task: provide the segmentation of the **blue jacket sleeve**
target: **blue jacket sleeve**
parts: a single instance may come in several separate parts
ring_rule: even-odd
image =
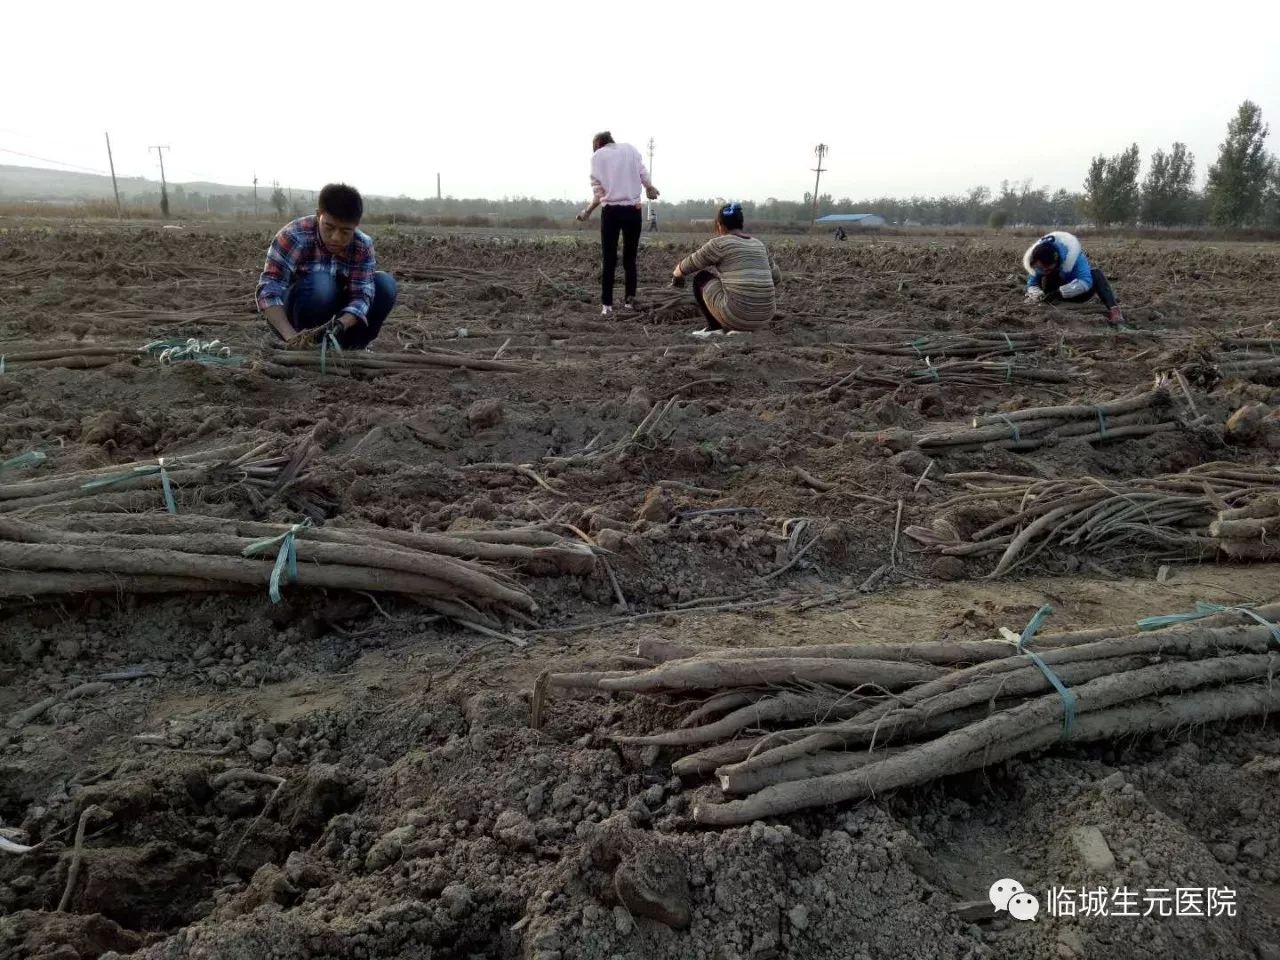
[[[1059,295],[1065,299],[1075,298],[1088,295],[1092,288],[1092,271],[1085,255],[1080,251],[1072,269],[1064,274],[1064,282],[1058,290]]]
[[[1042,275],[1037,269],[1028,274],[1026,282],[1026,286],[1028,289],[1041,287]]]
[[[1073,281],[1080,281],[1083,285],[1085,289],[1091,289],[1093,284],[1091,266],[1083,250],[1079,255],[1076,261],[1075,267],[1070,278]]]

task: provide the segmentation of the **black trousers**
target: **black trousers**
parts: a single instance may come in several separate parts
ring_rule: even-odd
[[[699,308],[706,319],[707,325],[706,329],[714,330],[724,328],[706,305],[703,289],[709,281],[716,279],[716,274],[705,270],[697,273],[693,278],[693,291],[695,299]]]
[[[1087,302],[1096,294],[1108,309],[1117,305],[1117,300],[1108,279],[1100,267],[1092,266],[1093,285],[1089,291],[1073,297],[1061,297],[1059,290],[1063,283],[1060,271],[1056,270],[1051,274],[1046,274],[1042,279],[1041,284],[1047,302],[1060,301],[1075,303]]]
[[[619,234],[622,239],[622,246],[625,292],[625,298],[628,302],[634,298],[637,290],[637,259],[639,242],[642,229],[642,216],[640,207],[624,205],[605,205],[602,212],[601,233],[603,252],[602,287],[602,304],[608,306],[613,305],[613,291],[617,264]]]
[[[322,326],[339,313],[350,300],[347,285],[328,273],[312,272],[304,275],[288,289],[284,306],[291,325],[298,331]],[[359,323],[337,335],[342,349],[364,349],[378,336],[384,321],[395,304],[399,287],[389,273],[377,271],[374,276],[375,294],[364,323]]]

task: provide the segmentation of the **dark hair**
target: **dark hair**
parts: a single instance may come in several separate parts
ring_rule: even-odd
[[[318,197],[318,211],[338,220],[350,224],[359,224],[363,215],[363,201],[359,192],[351,186],[341,183],[330,183],[323,187]]]
[[[1032,264],[1040,264],[1048,266],[1052,266],[1058,262],[1059,256],[1056,245],[1051,238],[1046,238],[1037,242],[1031,253],[1030,260]]]
[[[715,218],[717,224],[729,231],[740,230],[744,229],[744,212],[741,202],[733,201],[718,209]]]
[[[605,130],[598,133],[593,137],[593,150],[597,150],[606,145],[616,143],[610,131]]]

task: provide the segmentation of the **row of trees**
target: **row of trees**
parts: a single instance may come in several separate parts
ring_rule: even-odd
[[[1256,103],[1244,101],[1230,122],[1216,162],[1209,167],[1205,189],[1196,186],[1196,157],[1179,141],[1150,155],[1145,177],[1141,177],[1141,157],[1136,143],[1117,155],[1093,157],[1081,192],[1033,186],[1031,179],[1016,182],[1004,181],[996,193],[981,185],[957,195],[855,198],[818,197],[819,213],[874,212],[892,223],[944,226],[1012,224],[1046,226],[1082,224],[1113,225],[1193,226],[1210,223],[1225,227],[1280,226],[1280,161],[1265,149],[1269,130]],[[372,218],[467,221],[545,222],[570,220],[582,205],[581,199],[545,200],[529,197],[416,199],[403,197],[366,197],[366,211]],[[314,209],[315,192],[287,190],[274,183],[257,198],[249,192],[205,194],[176,185],[171,189],[174,212],[295,217]],[[807,193],[799,201],[771,197],[762,202],[744,201],[746,216],[754,222],[808,223],[813,197]],[[709,219],[724,197],[661,203],[657,209],[660,221]],[[129,197],[132,203],[153,208],[161,199],[158,191]]]
[[[1205,190],[1195,188],[1195,159],[1184,143],[1174,143],[1168,153],[1159,149],[1152,155],[1146,176],[1139,185],[1140,159],[1136,143],[1118,155],[1093,157],[1085,182],[1082,209],[1085,219],[1100,225],[1140,223],[1161,226],[1208,224],[1231,227],[1280,226],[1280,162],[1265,149],[1269,128],[1263,121],[1260,108],[1251,101],[1244,101],[1228,125],[1227,138],[1221,143],[1217,162],[1209,167]]]

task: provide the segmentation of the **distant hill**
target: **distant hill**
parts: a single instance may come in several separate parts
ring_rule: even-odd
[[[85,201],[114,199],[111,178],[104,175],[0,164],[0,201],[26,200],[43,201]],[[173,192],[180,187],[185,193],[218,196],[252,195],[253,187],[249,185],[230,185],[204,182],[176,183],[171,181],[169,185]],[[160,194],[160,181],[139,177],[120,177],[118,181],[122,199],[149,199]],[[269,195],[271,187],[259,183],[260,196]]]

